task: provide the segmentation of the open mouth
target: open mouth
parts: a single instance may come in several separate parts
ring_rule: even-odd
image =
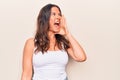
[[[60,22],[55,22],[54,25],[56,26],[60,26]]]

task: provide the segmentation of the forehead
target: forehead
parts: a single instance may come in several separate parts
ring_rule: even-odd
[[[55,7],[52,7],[51,10],[51,12],[55,12],[60,13],[59,8]]]

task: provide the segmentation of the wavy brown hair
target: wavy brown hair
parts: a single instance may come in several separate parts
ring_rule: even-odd
[[[62,15],[60,8],[56,5],[54,4],[48,4],[42,8],[39,13],[37,19],[37,29],[35,35],[34,41],[35,47],[36,47],[35,52],[37,52],[41,51],[43,53],[47,51],[49,49],[50,45],[50,41],[48,36],[49,26],[49,21],[51,13],[51,8],[53,7],[57,7]],[[55,36],[56,40],[56,44],[60,50],[64,49],[66,52],[67,50],[70,46],[69,47],[69,42],[63,35],[57,34]]]

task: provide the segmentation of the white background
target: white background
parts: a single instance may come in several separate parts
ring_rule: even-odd
[[[84,48],[88,58],[86,62],[79,63],[72,60],[71,59],[69,65],[68,63],[67,71],[69,79],[70,80],[120,80],[120,76],[119,78],[120,72],[120,32],[120,0],[0,0],[0,80],[20,80],[22,68],[22,54],[24,44],[26,40],[27,39],[33,36],[36,28],[36,19],[39,12],[41,8],[45,5],[49,3],[54,3],[60,6],[61,9],[67,20],[68,26],[70,31],[82,46]]]

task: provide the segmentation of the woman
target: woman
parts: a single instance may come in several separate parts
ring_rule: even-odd
[[[61,12],[60,8],[57,5],[53,4],[48,4],[41,9],[37,19],[37,28],[36,33],[34,38],[31,38],[27,40],[24,47],[23,56],[23,65],[22,80],[60,80],[67,80],[67,76],[65,70],[66,65],[68,61],[68,55],[72,57],[75,61],[84,61],[86,60],[86,56],[84,51],[80,45],[66,28],[67,27],[65,19]]]

